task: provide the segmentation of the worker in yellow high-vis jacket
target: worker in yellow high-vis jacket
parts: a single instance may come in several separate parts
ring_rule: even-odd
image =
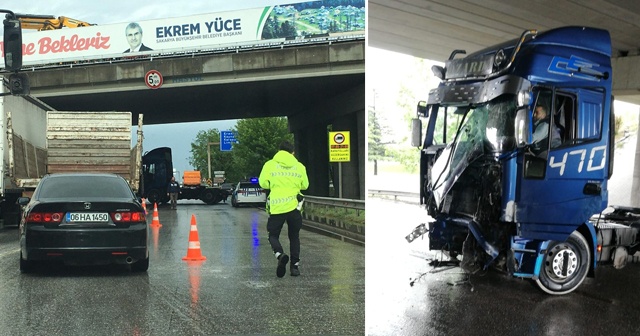
[[[299,267],[300,255],[300,242],[299,235],[302,225],[301,210],[298,205],[302,202],[301,195],[301,190],[307,190],[309,183],[305,166],[297,160],[294,154],[294,147],[289,141],[284,141],[279,145],[279,150],[272,159],[265,163],[259,177],[259,183],[261,187],[270,191],[267,200],[267,206],[269,217],[267,224],[268,238],[278,262],[276,276],[283,277],[286,272],[286,266],[289,261],[289,256],[284,253],[279,237],[285,221],[287,222],[291,256],[290,275],[295,276],[300,275]]]

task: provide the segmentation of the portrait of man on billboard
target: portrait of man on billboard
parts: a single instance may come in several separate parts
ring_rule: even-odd
[[[136,52],[143,51],[149,51],[154,50],[142,44],[142,40],[143,32],[141,27],[137,22],[132,22],[127,25],[125,29],[125,34],[130,48],[124,51],[124,53]]]

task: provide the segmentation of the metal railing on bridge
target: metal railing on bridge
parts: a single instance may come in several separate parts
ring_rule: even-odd
[[[419,204],[420,200],[420,194],[415,192],[398,191],[384,190],[372,189],[368,189],[368,195],[375,197],[385,198],[392,199],[395,201],[401,201],[403,202]]]
[[[309,229],[340,238],[341,240],[363,245],[365,242],[365,200],[360,200],[333,198],[309,196],[305,196],[305,201],[302,214],[303,218],[303,226]]]
[[[42,69],[65,68],[71,68],[81,66],[85,66],[109,64],[125,62],[140,61],[151,61],[155,59],[194,57],[214,54],[231,53],[269,49],[281,49],[308,45],[325,44],[333,44],[342,42],[357,41],[364,41],[365,35],[354,34],[343,36],[332,36],[290,40],[285,38],[262,41],[255,41],[255,43],[242,43],[213,46],[197,49],[188,48],[182,49],[170,49],[152,52],[148,52],[140,55],[130,56],[119,53],[98,58],[93,57],[89,58],[76,58],[72,60],[64,60],[47,64],[27,65],[23,66],[22,71],[34,71]],[[0,74],[6,72],[1,69]]]

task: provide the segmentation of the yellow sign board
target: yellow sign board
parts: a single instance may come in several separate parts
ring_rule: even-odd
[[[335,132],[329,132],[329,156],[330,162],[350,162],[350,131],[337,131]]]

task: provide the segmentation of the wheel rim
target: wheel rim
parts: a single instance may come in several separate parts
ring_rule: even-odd
[[[211,192],[205,192],[204,197],[205,201],[209,201],[213,200],[213,193]]]
[[[541,260],[542,266],[538,277],[535,281],[541,290],[549,294],[556,295],[563,295],[571,292],[581,285],[588,273],[590,268],[591,257],[590,246],[584,236],[579,231],[575,231],[563,242],[550,241],[549,246]]]
[[[545,262],[545,271],[551,280],[558,283],[566,282],[574,277],[580,264],[580,259],[574,250],[573,246],[566,243],[562,243],[555,246],[552,250],[548,252]]]

